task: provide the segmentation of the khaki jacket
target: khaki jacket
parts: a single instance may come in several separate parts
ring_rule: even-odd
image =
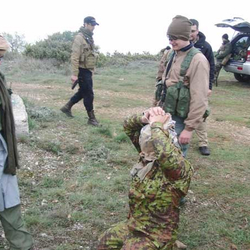
[[[88,69],[92,71],[94,71],[95,66],[93,65],[90,67],[89,68],[87,64],[86,66],[86,57],[90,56],[88,55],[90,54],[94,54],[93,46],[90,46],[85,39],[82,33],[78,33],[75,38],[72,47],[71,61],[72,67],[72,73],[73,75],[78,76],[79,71],[79,67],[82,68]]]
[[[193,58],[188,69],[186,73],[186,78],[185,76],[184,84],[189,87],[190,91],[190,104],[188,116],[184,121],[186,130],[193,131],[199,124],[202,120],[204,114],[208,106],[208,100],[209,78],[209,71],[210,69],[209,64],[205,56],[201,53],[197,53]],[[183,51],[179,51],[176,53],[172,63],[172,65],[166,78],[166,71],[165,69],[163,76],[163,80],[167,87],[178,83],[180,79],[180,75],[181,65],[189,50],[184,52]]]

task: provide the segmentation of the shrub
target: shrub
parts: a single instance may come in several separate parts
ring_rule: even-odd
[[[38,59],[52,58],[57,60],[61,62],[65,62],[69,61],[70,56],[71,52],[72,42],[76,33],[77,32],[66,31],[62,33],[56,33],[50,36],[46,39],[42,41],[37,42],[34,45],[28,44],[24,52],[25,55],[28,56]]]
[[[147,60],[157,61],[160,59],[159,56],[160,55],[153,55],[148,52],[143,52],[142,54],[138,53],[131,54],[129,51],[127,54],[126,54],[115,51],[113,54],[107,53],[106,54],[106,55],[102,53],[99,53],[99,55],[97,63],[97,67],[101,67],[113,65],[114,66],[125,66],[134,61]]]

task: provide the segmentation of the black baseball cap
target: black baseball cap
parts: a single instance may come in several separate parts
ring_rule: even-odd
[[[94,26],[97,25],[98,25],[100,24],[96,22],[95,18],[91,16],[88,16],[84,18],[84,23],[90,24]]]

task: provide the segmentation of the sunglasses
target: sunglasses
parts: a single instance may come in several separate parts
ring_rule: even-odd
[[[174,41],[179,39],[175,36],[170,36],[168,37],[169,41]]]

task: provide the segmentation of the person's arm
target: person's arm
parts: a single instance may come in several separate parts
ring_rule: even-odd
[[[189,77],[190,85],[190,101],[189,112],[187,117],[184,122],[185,124],[185,130],[189,132],[193,131],[199,124],[202,120],[202,118],[207,108],[208,104],[208,100],[209,78],[209,64],[207,60],[203,54],[200,53],[195,55],[190,65],[187,76]]]
[[[142,151],[140,149],[139,140],[140,132],[143,126],[144,126],[149,123],[149,116],[154,117],[160,115],[165,115],[165,111],[162,108],[158,107],[152,107],[154,108],[150,108],[144,111],[142,115],[135,115],[131,116],[126,119],[125,120],[123,125],[125,133],[126,133],[131,140],[134,145],[138,151],[138,152]]]
[[[81,46],[82,48],[83,38],[79,35],[77,35],[74,40],[72,47],[71,59],[72,69],[72,75],[71,79],[72,81],[77,79],[79,71],[79,65],[80,59],[82,55],[81,56],[82,51]]]
[[[158,81],[162,80],[162,76],[165,70],[166,66],[167,58],[169,53],[169,49],[168,51],[164,53],[161,59],[158,67],[158,71],[156,79]]]
[[[124,121],[123,128],[124,126],[124,130],[127,135],[131,140],[134,145],[138,151],[139,152],[140,152],[140,148],[139,141],[140,131],[145,124],[142,123],[142,115],[134,115],[129,117]]]
[[[214,80],[215,64],[214,59],[214,55],[211,47],[210,44],[207,48],[206,54],[205,55],[208,61],[210,66],[209,77],[209,90],[212,91],[212,87],[213,87],[212,85]]]
[[[184,180],[190,181],[190,178],[192,174],[193,170],[192,166],[191,166],[190,162],[185,159],[180,149],[173,144],[168,132],[162,129],[162,124],[158,122],[154,122],[151,126],[152,139],[154,144],[155,152],[159,166],[163,171],[165,175],[170,181],[174,181],[183,180],[178,184],[182,185]]]
[[[232,52],[232,47],[231,43],[227,43],[229,44],[226,44],[224,48],[226,49],[220,53],[217,57],[217,59],[222,59],[228,55]]]

